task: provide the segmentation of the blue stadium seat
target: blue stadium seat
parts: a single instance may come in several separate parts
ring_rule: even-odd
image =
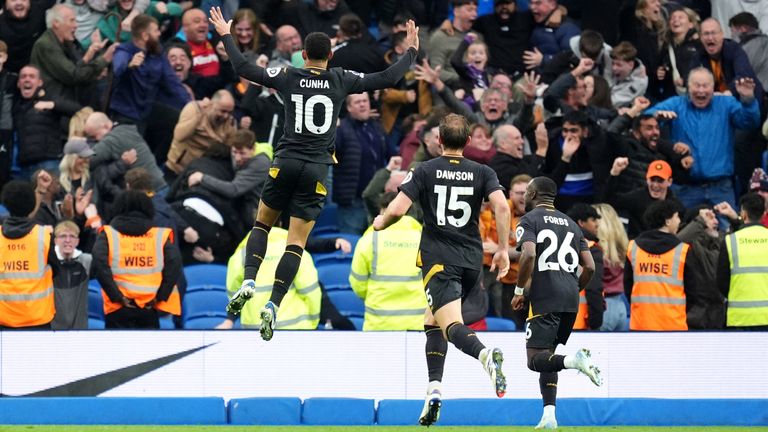
[[[334,203],[326,203],[323,209],[316,220],[316,222],[311,235],[318,235],[322,233],[330,233],[337,232],[337,212],[338,206]]]
[[[184,329],[213,329],[223,321],[227,318],[226,313],[216,315],[195,317],[184,321]]]
[[[90,319],[98,320],[102,322],[101,327],[95,327],[98,328],[104,328],[104,319],[103,298],[101,292],[101,288],[97,280],[94,279],[89,281],[88,290],[88,306],[89,328],[93,328],[90,325]]]
[[[225,286],[226,282],[227,266],[220,264],[200,264],[198,265],[192,265],[184,267],[184,272],[188,285],[216,285]]]
[[[767,172],[768,172],[768,150],[767,150],[763,152],[762,157],[762,166],[764,171]]]
[[[486,317],[487,331],[516,331],[517,329],[516,325],[514,321],[502,318],[494,317]]]
[[[355,327],[355,330],[361,331],[363,329],[364,319],[365,318],[357,317],[348,317],[348,319],[352,322]]]
[[[172,330],[176,328],[172,315],[164,315],[166,316],[161,316],[159,319],[160,329],[167,330]]]
[[[351,266],[352,258],[352,253],[346,254],[338,250],[330,253],[321,253],[312,255],[313,261],[316,266],[328,264],[333,263],[346,264]]]
[[[199,284],[195,283],[187,286],[186,293],[198,291],[221,291],[226,293],[227,289],[225,284]]]
[[[105,327],[105,322],[103,319],[99,319],[93,318],[89,316],[88,321],[88,329],[104,329]]]
[[[343,238],[347,240],[351,243],[353,252],[357,243],[361,237],[360,235],[345,233],[332,232],[334,233],[327,233],[317,234],[316,237],[323,238]]]
[[[340,313],[347,317],[356,317],[363,318],[365,307],[363,301],[351,290],[333,290],[327,292],[328,297]]]
[[[186,322],[193,318],[216,316],[217,317],[221,316],[226,317],[226,306],[228,302],[227,292],[215,290],[200,290],[186,293],[183,300],[182,309],[182,320],[184,324],[184,328],[186,328]]]
[[[319,279],[326,291],[351,289],[348,278],[350,271],[350,263],[339,263],[331,262],[329,263],[322,263],[317,266],[318,275]]]

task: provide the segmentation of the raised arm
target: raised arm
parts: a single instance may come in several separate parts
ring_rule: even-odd
[[[257,65],[249,63],[240,51],[231,35],[230,31],[232,24],[232,20],[226,21],[223,17],[220,7],[212,7],[210,10],[210,15],[209,22],[214,25],[217,32],[222,38],[224,46],[231,63],[237,74],[257,84],[264,85],[265,75],[265,69]]]
[[[406,24],[406,37],[405,42],[408,47],[406,54],[395,63],[383,71],[366,75],[361,79],[362,91],[367,91],[394,87],[397,83],[410,68],[415,61],[418,54],[419,44],[419,38],[418,33],[419,29],[411,19]]]

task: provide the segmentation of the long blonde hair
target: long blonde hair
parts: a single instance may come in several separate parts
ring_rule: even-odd
[[[77,192],[72,190],[72,173],[76,162],[78,158],[78,154],[65,154],[59,164],[60,176],[59,181],[63,189],[68,193],[72,193]],[[89,179],[89,169],[84,169],[80,178],[82,186],[85,186]]]
[[[644,14],[650,0],[638,0],[635,9],[635,17],[643,23],[645,27],[654,31],[657,37],[657,49],[663,45],[664,39],[666,37],[667,27],[667,22],[668,18],[664,8],[665,0],[660,1],[660,7],[661,7],[659,19],[655,20],[652,20]]]
[[[84,129],[87,118],[94,112],[93,108],[89,107],[84,107],[75,113],[71,118],[69,122],[69,126],[68,137],[86,137]]]
[[[623,225],[613,207],[608,204],[601,204],[593,204],[593,206],[601,217],[598,229],[598,236],[600,245],[604,252],[604,259],[613,266],[624,266],[628,244],[628,238]]]

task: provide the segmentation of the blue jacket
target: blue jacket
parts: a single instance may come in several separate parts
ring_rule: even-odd
[[[736,42],[730,39],[724,39],[722,49],[720,54],[723,77],[733,95],[737,96],[735,81],[738,78],[748,77],[753,79],[756,85],[755,92],[755,97],[759,102],[763,100],[764,90],[761,83],[754,70],[744,49]],[[702,46],[699,46],[699,56],[695,57],[693,67],[703,66],[711,71],[712,69],[709,56]]]
[[[742,104],[735,97],[714,95],[708,108],[698,109],[692,104],[687,96],[678,96],[672,97],[646,110],[646,114],[653,114],[657,111],[664,110],[674,111],[678,117],[671,121],[671,138],[673,142],[682,142],[689,145],[695,161],[690,172],[691,180],[698,181],[721,178],[734,175],[734,128],[751,129],[758,128],[760,124],[760,109],[756,98],[748,105]]]
[[[110,109],[122,115],[135,120],[144,120],[149,114],[154,102],[162,103],[180,109],[190,100],[190,96],[177,77],[164,55],[147,55],[142,65],[137,68],[129,68],[128,65],[135,54],[141,50],[131,42],[121,44],[116,50],[113,59],[113,69],[114,75],[110,105]]]
[[[557,54],[564,51],[570,51],[570,38],[580,35],[580,29],[574,22],[569,19],[565,19],[560,26],[556,28],[548,27],[543,24],[537,24],[534,28],[530,38],[530,45],[539,49],[543,55],[542,65],[547,63]]]

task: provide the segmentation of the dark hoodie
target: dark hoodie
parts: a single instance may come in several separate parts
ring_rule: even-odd
[[[700,264],[691,246],[686,255],[683,275],[684,279],[684,292],[686,296],[686,302],[687,324],[690,329],[699,329],[704,328],[703,316],[707,306],[698,296],[700,281],[698,275],[700,271]],[[677,246],[681,242],[675,235],[654,229],[641,233],[635,240],[638,247],[651,254],[664,254]],[[631,303],[631,297],[634,280],[632,262],[627,257],[624,270],[624,287],[627,298]]]
[[[113,302],[121,303],[124,296],[115,283],[108,259],[109,255],[109,248],[106,234],[103,230],[98,235],[93,251],[93,265],[91,273],[97,278],[104,291]],[[156,301],[162,301],[167,300],[179,278],[182,270],[182,263],[180,253],[173,243],[173,239],[169,239],[164,245],[163,252],[164,266],[162,272],[162,281],[156,295]],[[134,211],[113,218],[109,225],[122,234],[132,236],[144,235],[153,225],[152,220],[142,213]]]
[[[603,314],[606,308],[603,293],[603,279],[604,267],[603,250],[599,244],[598,239],[594,234],[582,229],[582,232],[586,240],[594,243],[589,249],[593,257],[595,268],[595,272],[585,290],[585,294],[588,307],[588,327],[593,330],[597,330],[602,326],[603,320]]]

